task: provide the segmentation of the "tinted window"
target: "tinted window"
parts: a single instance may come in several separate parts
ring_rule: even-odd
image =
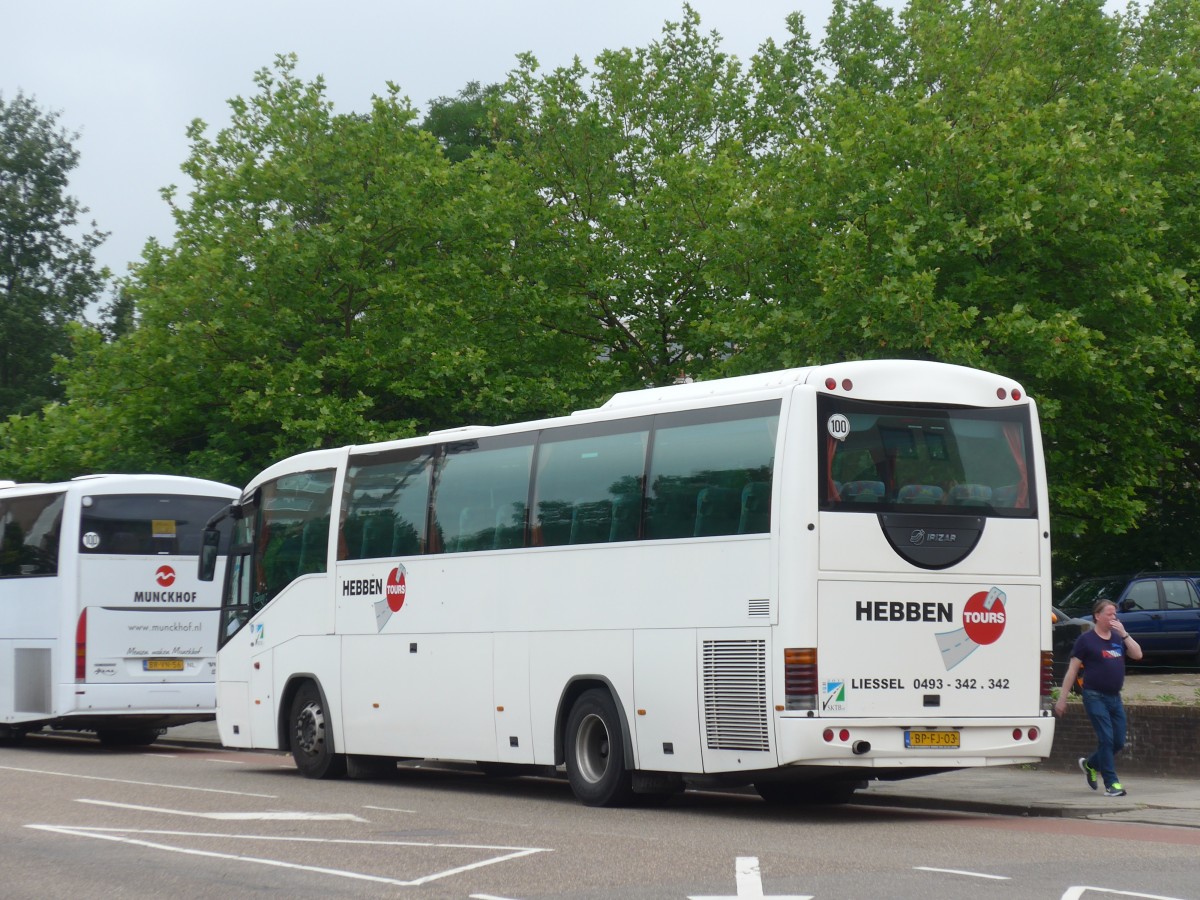
[[[544,432],[538,453],[533,529],[534,543],[546,546],[555,545],[632,540],[638,537],[642,484],[649,433],[649,418],[613,423],[571,427]]]
[[[1127,583],[1127,579],[1114,577],[1089,579],[1076,586],[1063,600],[1062,608],[1073,615],[1080,616],[1091,615],[1094,604],[1102,599],[1117,602]]]
[[[207,521],[229,503],[229,499],[176,495],[131,494],[84,496],[82,502],[79,550],[86,554],[133,555],[183,555],[198,556],[204,527]]]
[[[57,568],[62,515],[65,495],[61,493],[0,498],[0,577],[52,576],[57,574]]]
[[[1192,609],[1197,607],[1197,593],[1191,582],[1181,579],[1164,579],[1162,583],[1164,594],[1165,609]]]
[[[287,475],[263,485],[258,492],[257,522],[255,527],[254,566],[255,591],[262,596],[262,602],[268,601],[296,578],[303,574],[327,572],[327,551],[334,477],[332,469]]]
[[[531,463],[533,454],[533,434],[524,434],[510,437],[457,442],[447,445],[438,465],[434,504],[435,537],[444,553],[523,547]]]
[[[777,434],[779,402],[773,402],[736,407],[701,410],[663,416],[656,418],[648,491],[647,538],[661,538],[758,533],[769,531],[773,459]]]
[[[1130,587],[1126,597],[1122,603],[1122,607],[1141,610],[1156,610],[1160,607],[1158,591],[1158,582],[1154,580],[1135,581]]]
[[[339,558],[353,560],[420,554],[425,551],[432,457],[428,448],[419,448],[353,457],[348,472],[346,509],[339,544]]]
[[[831,510],[884,512],[936,506],[938,513],[1032,517],[1036,515],[1029,411],[1027,407],[980,409],[863,402],[821,394],[818,400],[818,429],[821,464],[820,484],[821,508]]]

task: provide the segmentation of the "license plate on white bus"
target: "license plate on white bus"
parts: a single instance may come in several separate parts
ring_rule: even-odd
[[[143,661],[144,671],[183,671],[185,667],[183,659],[147,659]]]
[[[960,731],[930,730],[906,730],[904,734],[906,748],[925,749],[960,749]]]

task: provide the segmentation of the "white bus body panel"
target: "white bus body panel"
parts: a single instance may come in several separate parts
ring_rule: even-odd
[[[822,572],[878,573],[902,580],[906,571],[927,580],[929,573],[901,561],[886,539],[875,513],[820,513],[820,568]],[[936,574],[935,580],[951,576],[987,576],[996,572],[1006,572],[1009,576],[1026,576],[1035,580],[1040,574],[1040,560],[1036,553],[1012,553],[1014,547],[1030,547],[1042,543],[1038,535],[1043,526],[1038,520],[989,518],[977,545],[965,560]]]

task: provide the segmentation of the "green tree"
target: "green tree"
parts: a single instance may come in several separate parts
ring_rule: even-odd
[[[430,110],[421,124],[421,129],[433,134],[439,141],[447,157],[453,162],[462,162],[475,151],[490,148],[493,144],[489,99],[494,100],[500,90],[498,85],[482,87],[478,81],[471,81],[456,97],[440,97],[430,102]]]
[[[295,58],[284,57],[256,76],[257,94],[231,101],[231,122],[211,139],[199,120],[189,130],[193,150],[182,168],[195,185],[187,204],[174,204],[176,240],[170,247],[151,242],[122,290],[137,310],[137,328],[106,344],[97,332],[80,332],[67,377],[68,402],[37,417],[10,423],[4,437],[0,463],[62,473],[93,468],[180,471],[240,482],[273,460],[300,450],[392,437],[479,420],[497,422],[562,409],[570,362],[544,329],[530,329],[521,314],[522,284],[509,276],[512,220],[523,215],[503,188],[472,164],[451,165],[432,136],[411,126],[415,115],[393,86],[366,114],[336,115],[325,98],[321,79],[306,84],[295,76]]]
[[[93,251],[107,237],[92,225],[90,230],[78,233],[79,217],[88,211],[66,193],[69,174],[77,165],[79,156],[72,143],[78,137],[59,127],[57,113],[41,111],[34,99],[19,92],[9,102],[0,94],[0,416],[35,410],[62,392],[52,373],[52,358],[69,347],[65,324],[81,319],[88,304],[97,298],[108,273],[96,267]]]
[[[547,325],[592,347],[604,389],[668,382],[683,373],[702,376],[726,350],[705,331],[714,307],[730,299],[708,276],[717,264],[732,202],[740,196],[739,174],[753,157],[740,135],[742,117],[748,115],[752,86],[738,61],[721,51],[719,35],[702,33],[698,14],[687,6],[682,21],[665,25],[662,37],[645,48],[605,51],[596,59],[594,72],[579,62],[540,76],[536,59],[526,54],[503,87],[501,102],[494,107],[499,138],[517,161],[534,216],[517,249],[521,276],[545,289],[544,303],[537,306]]]
[[[913,0],[898,17],[870,2],[838,2],[821,55],[831,75],[813,85],[808,106],[815,111],[809,137],[784,144],[749,186],[735,232],[745,255],[760,254],[745,302],[724,310],[726,328],[741,349],[729,369],[741,371],[848,357],[920,357],[1000,370],[1021,379],[1041,403],[1057,535],[1129,530],[1146,512],[1146,496],[1178,454],[1180,431],[1193,428],[1195,413],[1174,421],[1164,414],[1173,401],[1194,393],[1196,358],[1190,331],[1195,295],[1171,241],[1170,197],[1153,140],[1130,127],[1131,77],[1119,24],[1096,0],[1006,0],[987,4]]]

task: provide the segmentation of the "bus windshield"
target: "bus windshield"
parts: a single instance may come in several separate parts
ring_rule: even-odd
[[[822,510],[865,512],[913,512],[915,507],[936,507],[939,513],[1017,517],[1036,516],[1030,436],[1031,425],[1027,407],[969,408],[856,401],[824,394],[819,399],[821,455],[819,495]]]

